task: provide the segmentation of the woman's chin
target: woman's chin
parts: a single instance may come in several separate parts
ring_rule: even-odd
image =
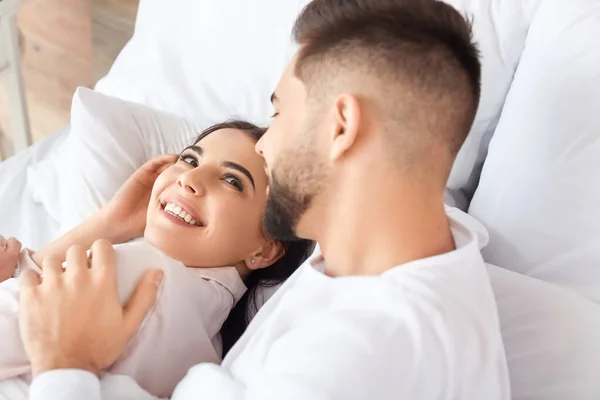
[[[200,250],[203,246],[196,241],[193,246],[194,252],[193,254],[189,253],[191,248],[190,244],[171,232],[166,232],[163,230],[156,230],[146,227],[144,235],[144,240],[149,244],[156,248],[169,257],[184,264],[185,266],[196,267],[210,267],[214,265],[207,264],[206,260],[202,259],[202,254],[199,254]]]
[[[169,257],[184,264],[186,266],[191,267],[206,268],[222,266],[232,266],[244,257],[235,254],[240,250],[236,248],[224,248],[214,241],[204,236],[194,237],[187,235],[182,235],[177,232],[159,226],[148,224],[145,229],[144,236],[144,240],[149,244],[156,248]],[[205,251],[209,249],[212,251]]]
[[[146,227],[144,234],[144,240],[151,245],[175,260],[182,261],[183,256],[182,251],[185,247],[181,240],[167,232]]]

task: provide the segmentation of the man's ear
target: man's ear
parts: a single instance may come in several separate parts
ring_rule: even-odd
[[[250,255],[245,261],[246,267],[251,270],[255,270],[269,267],[275,263],[285,255],[285,250],[283,245],[279,240],[267,239],[262,248],[258,251]]]
[[[331,159],[335,161],[342,157],[353,145],[357,138],[360,129],[361,119],[361,113],[360,104],[356,95],[350,94],[342,94],[336,100],[334,104],[334,121],[331,133],[331,137],[332,143],[330,155]]]

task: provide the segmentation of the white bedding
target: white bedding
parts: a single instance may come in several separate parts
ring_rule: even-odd
[[[13,236],[21,240],[24,246],[35,249],[39,248],[45,243],[54,238],[58,231],[58,223],[50,217],[42,205],[34,202],[31,194],[27,187],[26,174],[27,167],[42,160],[60,144],[68,134],[69,126],[51,135],[46,139],[0,164],[0,233],[4,236]],[[0,381],[0,400],[27,400],[28,396],[29,384],[25,380],[17,378]]]
[[[0,382],[0,400],[27,400],[29,391],[29,384],[25,380],[18,378],[12,378]]]
[[[27,167],[42,160],[56,148],[64,140],[70,128],[66,127],[37,144],[1,163],[0,168],[0,234],[6,237],[15,237],[21,241],[24,246],[34,249],[38,249],[54,237],[58,231],[58,223],[50,217],[42,205],[34,201],[30,192],[27,188],[26,172]]]

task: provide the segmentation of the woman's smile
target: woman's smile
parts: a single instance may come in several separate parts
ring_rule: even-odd
[[[180,197],[176,196],[169,196],[160,201],[161,215],[173,222],[183,222],[186,226],[193,227],[205,227],[206,224],[192,205]]]

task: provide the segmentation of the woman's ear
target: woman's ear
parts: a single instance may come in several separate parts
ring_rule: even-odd
[[[262,249],[254,253],[245,260],[246,267],[250,270],[255,270],[269,267],[275,263],[285,255],[285,250],[283,245],[279,240],[267,239],[266,243],[263,245]]]
[[[336,100],[334,104],[334,122],[331,137],[332,143],[330,156],[333,161],[337,160],[345,154],[352,146],[356,140],[360,129],[361,119],[361,113],[360,104],[357,97],[352,94],[342,94]]]

